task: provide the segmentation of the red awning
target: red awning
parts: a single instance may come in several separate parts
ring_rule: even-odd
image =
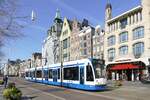
[[[114,70],[119,70],[132,69],[138,69],[139,67],[139,66],[131,64],[118,64],[120,65],[115,65],[111,68],[109,69]]]

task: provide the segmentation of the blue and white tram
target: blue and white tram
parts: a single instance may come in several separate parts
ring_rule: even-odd
[[[32,68],[28,70],[26,70],[26,79],[31,81],[38,82],[46,84],[62,86],[67,87],[80,89],[87,90],[105,90],[106,88],[106,79],[103,74],[104,74],[104,66],[102,63],[103,60],[95,59],[84,59],[80,60],[67,62],[64,62],[62,65],[62,67],[60,63],[58,64],[53,64],[49,66],[40,67],[34,68]]]

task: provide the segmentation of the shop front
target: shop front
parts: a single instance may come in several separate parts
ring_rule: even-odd
[[[140,61],[136,61],[138,62],[132,62],[122,63],[108,64],[107,67],[107,76],[109,80],[122,80],[133,81],[137,81],[141,80],[145,73],[145,71],[146,67],[144,63]]]

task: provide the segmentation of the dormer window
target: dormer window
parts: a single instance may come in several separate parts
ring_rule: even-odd
[[[122,29],[126,28],[127,22],[127,18],[123,18],[125,19],[120,20],[120,28]]]

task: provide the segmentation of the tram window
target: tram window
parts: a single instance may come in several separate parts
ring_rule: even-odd
[[[31,73],[30,71],[30,77],[35,77],[34,72],[33,70]]]
[[[29,77],[32,77],[32,72],[29,72]]]
[[[26,72],[26,77],[29,77],[29,72]]]
[[[52,69],[50,69],[49,72],[49,78],[52,78]]]
[[[46,70],[44,70],[44,77],[47,78],[48,76],[48,71]]]
[[[58,69],[58,79],[60,79],[60,69]]]
[[[39,69],[36,73],[36,77],[39,78],[43,77],[42,76],[42,71],[40,70]]]
[[[33,71],[32,74],[33,77],[35,77],[35,71]]]
[[[92,69],[90,65],[87,65],[86,68],[86,81],[94,81]]]
[[[64,79],[67,80],[79,80],[79,67],[72,67],[68,68],[64,68]]]

